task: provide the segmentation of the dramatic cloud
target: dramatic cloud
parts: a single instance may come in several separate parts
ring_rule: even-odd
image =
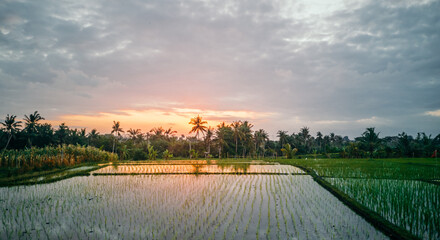
[[[47,1],[2,1],[0,5],[0,115],[13,114],[21,116],[37,110],[53,123],[66,122],[69,126],[110,129],[112,120],[120,120],[123,126],[150,128],[162,123],[166,127],[175,124],[186,135],[185,125],[191,115],[200,114],[214,124],[222,121],[251,120],[256,127],[268,130],[272,139],[280,129],[296,132],[300,127],[309,126],[312,131],[333,132],[351,137],[360,135],[366,127],[376,126],[383,135],[394,135],[402,131],[414,134],[421,131],[434,134],[439,134],[440,84],[440,1],[396,1],[388,2],[366,1],[248,1],[85,1]]]

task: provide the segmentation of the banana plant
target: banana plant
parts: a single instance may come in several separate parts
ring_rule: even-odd
[[[283,152],[287,159],[292,159],[295,154],[296,154],[298,150],[299,149],[295,148],[292,149],[291,145],[287,143],[288,144],[284,144],[284,148],[281,149],[282,153]]]

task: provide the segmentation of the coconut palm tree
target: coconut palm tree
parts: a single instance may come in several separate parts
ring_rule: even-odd
[[[28,135],[28,141],[30,148],[32,145],[32,139],[36,133],[36,127],[39,121],[44,120],[46,119],[42,117],[41,116],[38,112],[39,111],[35,111],[34,113],[29,115],[30,116],[25,115],[24,121],[25,119],[25,129]]]
[[[279,140],[280,146],[284,146],[285,143],[287,143],[288,139],[287,131],[284,131],[280,130],[277,133],[278,138],[279,136]]]
[[[162,126],[158,127],[155,127],[150,130],[150,133],[154,133],[155,136],[162,136],[164,134],[165,130]]]
[[[9,136],[8,139],[7,143],[4,149],[6,150],[9,144],[11,139],[14,135],[15,138],[15,132],[18,131],[18,128],[21,127],[21,121],[17,121],[15,120],[16,116],[14,115],[9,116],[9,114],[8,114],[3,122],[0,123],[4,126],[3,129],[5,129]]]
[[[117,136],[121,136],[121,132],[122,133],[124,132],[122,128],[120,128],[120,122],[113,121],[113,125],[111,133],[113,134],[114,132],[116,135]],[[113,154],[115,150],[116,138],[115,136],[112,150],[112,152]]]
[[[370,157],[371,158],[372,158],[374,150],[376,149],[381,140],[379,138],[379,133],[375,133],[375,128],[373,127],[369,127],[371,128],[366,128],[366,131],[362,134],[361,138],[361,142],[369,153]]]
[[[208,123],[206,122],[208,121],[204,121],[201,119],[203,118],[198,115],[198,116],[191,119],[189,123],[189,124],[194,125],[189,133],[189,134],[194,133],[196,133],[196,136],[197,140],[200,132],[203,134],[204,137],[204,133],[207,131],[207,127],[203,125]]]
[[[220,123],[222,124],[217,125],[217,129],[215,133],[216,133],[216,141],[218,142],[219,148],[219,157],[220,159],[223,151],[224,144],[225,146],[226,144],[226,132],[228,128],[230,129],[229,125],[228,125],[224,122]]]
[[[141,134],[141,129],[134,129],[130,128],[127,132],[128,132],[132,140],[136,140],[136,138],[139,137],[137,136]]]
[[[173,130],[172,130],[171,126],[170,128],[164,131],[164,134],[166,138],[169,138],[175,136],[173,135],[177,133],[177,131]]]
[[[214,132],[214,128],[210,127],[208,127],[206,133],[204,140],[205,144],[207,148],[207,154],[210,154],[210,148]]]
[[[308,127],[303,127],[302,129],[301,127],[299,134],[302,141],[302,143],[304,146],[304,150],[307,154],[308,152],[308,144],[310,140],[311,137],[310,132]]]
[[[241,121],[234,121],[231,125],[231,126],[233,129],[233,135],[235,142],[235,155],[237,158],[238,144],[238,140],[240,137],[240,127],[242,123]]]
[[[318,144],[320,151],[322,151],[321,147],[323,139],[323,135],[319,130],[316,134],[317,137],[316,140]]]
[[[253,124],[249,123],[248,121],[244,121],[239,128],[240,134],[239,134],[243,149],[243,157],[245,157],[246,153],[246,147],[250,145],[252,146],[252,132],[251,128],[253,127]]]
[[[261,151],[258,151],[262,149],[263,156],[264,158],[265,146],[265,145],[268,140],[268,133],[263,129],[259,129],[259,130],[254,132],[255,150],[258,155]]]
[[[98,138],[99,134],[100,133],[96,130],[98,129],[92,129],[90,133],[89,132],[88,137],[89,145],[92,145],[93,147],[93,142]]]

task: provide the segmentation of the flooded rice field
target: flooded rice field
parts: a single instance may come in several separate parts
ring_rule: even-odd
[[[76,177],[48,184],[0,188],[0,210],[2,215],[0,225],[0,239],[190,239],[388,239],[384,235],[347,207],[320,186],[309,175],[294,175],[303,171],[290,166],[278,165],[249,165],[245,172],[254,174],[218,174],[220,166],[202,165],[200,171],[214,174],[193,174],[192,170],[187,174],[166,174],[87,176]],[[98,172],[124,173],[131,172],[171,172],[182,173],[181,165],[165,165],[161,167],[154,164],[148,167],[141,165],[121,165],[116,168],[112,166],[101,168]],[[221,171],[232,171],[229,166]]]

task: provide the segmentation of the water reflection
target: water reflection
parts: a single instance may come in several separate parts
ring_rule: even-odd
[[[132,165],[124,164],[108,166],[93,172],[97,174],[256,174],[260,173],[267,174],[279,174],[304,173],[303,171],[295,167],[286,165],[255,165],[249,162],[233,163],[224,163],[218,162],[214,164],[209,164],[197,162],[192,164],[140,164]]]
[[[226,172],[243,173],[247,173],[251,165],[251,163],[225,163],[219,162],[215,165],[217,165],[219,169],[221,169],[222,172]]]

